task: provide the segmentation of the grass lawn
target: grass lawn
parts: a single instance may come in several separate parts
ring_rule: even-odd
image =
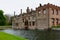
[[[0,32],[0,40],[27,40],[24,38],[20,37],[9,34],[2,32]]]

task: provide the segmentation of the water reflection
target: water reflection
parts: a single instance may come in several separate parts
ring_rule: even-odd
[[[3,31],[10,34],[16,35],[27,38],[27,39],[32,40],[60,40],[60,31],[45,31],[33,30],[1,30]]]

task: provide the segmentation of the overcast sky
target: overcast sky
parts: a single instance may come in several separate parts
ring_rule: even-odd
[[[0,10],[3,10],[4,12],[4,14],[8,14],[13,15],[14,14],[14,10],[18,16],[19,13],[20,15],[20,9],[24,10],[22,11],[25,12],[27,7],[29,7],[31,10],[31,8],[34,9],[39,6],[40,3],[43,5],[48,3],[58,5],[56,6],[60,6],[60,0],[0,0]]]

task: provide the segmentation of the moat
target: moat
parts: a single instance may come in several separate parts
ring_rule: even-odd
[[[48,31],[44,30],[46,31],[34,30],[15,30],[10,29],[6,30],[1,30],[1,31],[11,34],[23,37],[28,39],[29,40],[60,40],[60,31]]]

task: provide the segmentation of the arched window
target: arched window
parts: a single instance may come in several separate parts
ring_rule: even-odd
[[[31,26],[31,22],[29,22],[30,27]]]
[[[54,23],[55,19],[53,17],[52,19],[52,24],[54,27]]]
[[[47,12],[47,10],[45,9],[43,11],[45,15]]]
[[[28,20],[26,20],[25,23],[25,25],[28,25]]]
[[[42,14],[41,9],[38,14],[38,16]]]
[[[52,9],[52,14],[54,14],[54,9]]]
[[[56,18],[56,23],[58,26],[58,20],[60,19]]]
[[[39,14],[41,14],[41,11],[39,11]]]
[[[56,10],[56,15],[58,15],[58,10]]]

